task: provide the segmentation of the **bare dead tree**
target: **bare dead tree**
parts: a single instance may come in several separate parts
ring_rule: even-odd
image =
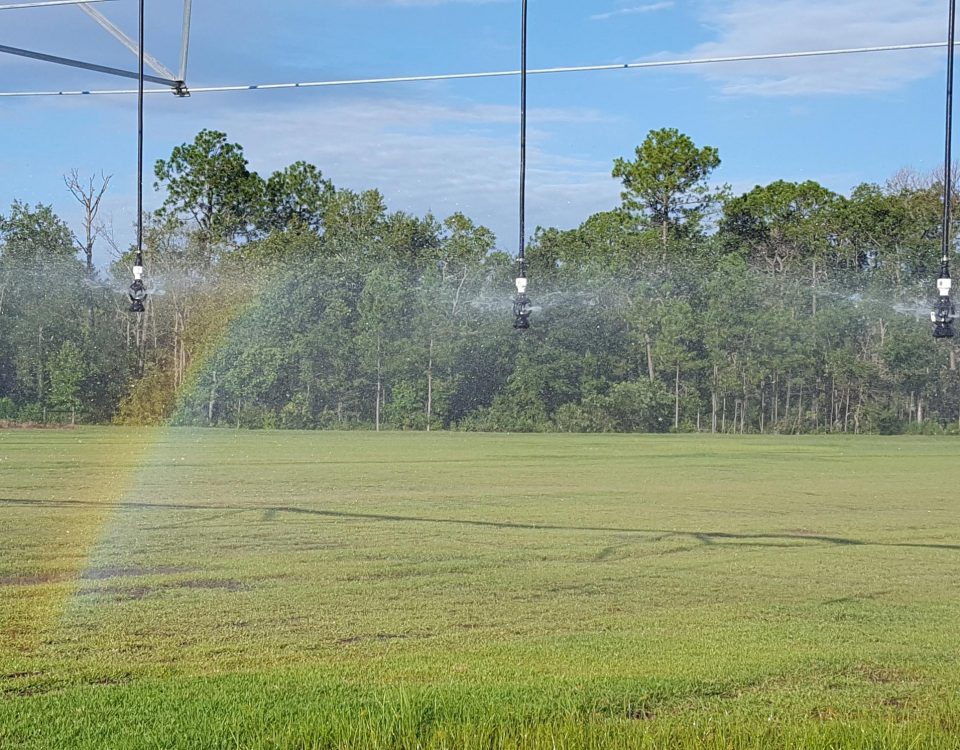
[[[107,176],[102,173],[98,177],[92,176],[85,180],[80,177],[78,170],[74,169],[68,175],[64,175],[64,181],[67,188],[82,207],[84,212],[83,225],[83,238],[74,237],[79,248],[85,255],[87,268],[92,271],[94,247],[97,239],[102,234],[102,228],[97,222],[102,200],[113,175]]]

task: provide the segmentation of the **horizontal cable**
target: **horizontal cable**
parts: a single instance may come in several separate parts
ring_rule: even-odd
[[[947,42],[932,42],[823,50],[653,61],[626,63],[529,69],[528,75],[540,75],[707,65],[729,63],[794,59],[943,48],[947,46]],[[518,76],[522,71],[516,70],[497,71],[337,80],[285,83],[216,86],[189,88],[191,94],[267,90],[331,87],[477,79]],[[99,95],[116,95],[137,94],[137,89],[45,91],[0,92],[0,97],[80,96]],[[146,94],[170,93],[169,89],[147,89]]]

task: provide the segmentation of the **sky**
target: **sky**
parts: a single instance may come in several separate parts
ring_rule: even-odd
[[[618,206],[620,186],[610,175],[616,157],[630,157],[650,130],[671,126],[720,151],[722,165],[713,178],[739,193],[776,180],[815,180],[843,194],[862,182],[882,183],[904,168],[930,173],[942,163],[946,51],[939,49],[825,58],[540,76],[530,78],[528,226],[576,227],[591,214]],[[197,94],[184,100],[165,94],[146,98],[146,169],[204,128],[219,130],[243,146],[251,167],[265,176],[298,160],[312,161],[340,188],[381,190],[390,209],[445,217],[458,210],[495,231],[501,250],[517,251],[519,79],[509,78],[271,91]],[[267,3],[226,0],[194,0],[188,86],[330,80],[516,69],[519,65],[520,0],[279,0]],[[529,65],[535,68],[945,41],[947,0],[529,0]],[[113,176],[101,215],[123,246],[134,238],[136,158],[135,96],[98,97],[0,98],[0,215],[13,200],[49,204],[79,233],[80,210],[62,182],[69,170]],[[75,6],[0,10],[0,44],[133,70],[136,58]],[[0,54],[0,91],[126,88],[136,82]],[[147,50],[173,71],[178,67],[182,9],[180,0],[147,0]],[[136,35],[136,0],[110,0],[95,7],[131,36]],[[162,199],[149,181],[145,206],[155,209]]]

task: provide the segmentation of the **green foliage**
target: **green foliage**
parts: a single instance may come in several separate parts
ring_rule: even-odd
[[[82,407],[82,390],[83,382],[87,374],[87,366],[83,359],[83,353],[78,345],[72,341],[66,341],[51,359],[50,364],[50,377],[51,381],[49,397],[50,405],[54,411],[70,414],[71,423],[75,423],[77,414]]]
[[[155,166],[156,189],[165,189],[166,195],[160,215],[174,219],[190,218],[206,241],[231,240],[244,232],[249,227],[264,193],[263,180],[250,171],[241,146],[228,142],[226,134],[218,131],[202,130],[191,143],[175,147],[169,160],[158,160]]]
[[[865,431],[883,435],[896,435],[903,434],[908,426],[892,409],[879,407],[875,407],[867,410],[865,414]]]
[[[931,259],[939,257],[940,231],[942,216],[942,184],[907,178],[903,175],[884,187],[868,184],[857,186],[844,206],[841,237],[849,249],[846,255],[856,253],[861,263],[869,265],[876,280],[892,287],[898,292],[910,291],[918,288],[917,284],[930,276]]]
[[[21,406],[17,415],[17,421],[28,424],[44,424],[47,420],[47,414],[44,405],[40,403],[26,403]]]
[[[51,207],[39,204],[32,209],[24,203],[15,200],[11,207],[9,218],[0,217],[0,257],[7,263],[12,261],[29,264],[34,267],[47,266],[66,260],[74,259],[77,251],[74,244],[73,235],[67,225],[55,215]]]
[[[172,406],[169,396],[172,390],[173,373],[165,370],[150,368],[138,379],[130,391],[121,401],[114,422],[119,425],[132,425],[147,426],[164,424],[170,416]]]
[[[630,161],[618,159],[613,172],[624,182],[623,205],[595,214],[574,229],[538,228],[528,250],[535,328],[521,335],[511,329],[510,300],[515,264],[489,231],[460,212],[444,219],[389,211],[380,192],[336,189],[314,165],[299,161],[263,180],[249,170],[242,148],[217,131],[203,131],[157,164],[157,187],[164,191],[163,209],[147,223],[147,273],[151,294],[148,314],[129,317],[119,291],[129,283],[129,253],[115,264],[107,281],[78,262],[69,229],[46,207],[15,203],[0,224],[0,396],[42,418],[218,426],[243,428],[562,431],[852,432],[923,431],[960,423],[959,353],[931,340],[926,323],[904,312],[922,308],[935,266],[939,218],[936,180],[903,173],[883,186],[859,185],[847,199],[814,182],[777,181],[732,198],[709,183],[720,155],[673,129],[652,131]],[[722,216],[715,228],[704,221],[723,199]]]
[[[613,177],[621,179],[624,189],[622,195],[624,207],[632,211],[639,212],[661,232],[662,251],[665,255],[671,232],[695,235],[705,214],[715,206],[722,194],[708,184],[708,178],[721,164],[718,150],[708,146],[698,148],[689,137],[672,128],[650,131],[642,144],[637,147],[634,161],[619,158],[614,162]]]
[[[324,215],[335,191],[332,183],[322,177],[320,170],[314,165],[301,161],[271,175],[264,184],[263,203],[263,215],[257,223],[266,232],[296,228],[309,228],[316,232],[322,231]]]
[[[746,250],[759,263],[773,273],[781,273],[810,258],[823,258],[830,250],[841,228],[840,220],[844,204],[840,196],[812,181],[797,183],[778,181],[766,186],[758,186],[746,194],[725,202],[721,231],[734,248]]]

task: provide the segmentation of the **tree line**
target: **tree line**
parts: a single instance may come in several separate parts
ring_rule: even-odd
[[[861,184],[844,197],[814,182],[775,181],[738,196],[711,181],[721,155],[671,128],[651,132],[631,158],[616,159],[611,173],[623,186],[621,202],[571,230],[538,227],[527,250],[535,312],[531,331],[512,331],[510,298],[516,265],[490,231],[459,212],[445,219],[388,210],[380,192],[337,189],[316,166],[300,161],[265,178],[250,170],[242,149],[221,132],[203,131],[156,164],[154,174],[163,205],[147,217],[146,260],[151,295],[145,315],[128,314],[124,294],[133,254],[116,249],[110,267],[94,262],[95,245],[111,245],[97,217],[107,183],[68,175],[67,186],[84,209],[83,227],[76,234],[47,206],[16,203],[0,219],[0,420],[315,429],[451,429],[505,431],[766,433],[960,431],[960,392],[955,347],[931,339],[926,309],[938,270],[942,178],[902,171],[883,185]]]

